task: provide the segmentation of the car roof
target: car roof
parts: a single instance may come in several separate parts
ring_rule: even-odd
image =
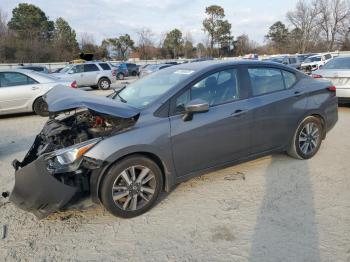
[[[24,74],[32,78],[33,78],[40,83],[52,82],[53,80],[60,81],[54,77],[54,76],[46,74],[43,74],[43,73],[28,69],[1,69],[0,72],[15,72]]]
[[[292,68],[282,65],[283,64],[268,61],[246,60],[237,60],[223,61],[214,60],[210,61],[205,61],[193,63],[189,63],[177,65],[175,65],[176,68],[183,69],[199,71],[208,69],[209,70],[220,68],[227,66],[244,65],[262,65],[278,67],[285,68],[288,70],[293,70]]]

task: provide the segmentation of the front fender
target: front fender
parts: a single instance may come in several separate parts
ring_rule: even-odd
[[[98,188],[104,176],[108,171],[109,167],[119,160],[131,154],[144,154],[154,156],[161,161],[164,172],[165,184],[165,189],[168,190],[174,185],[175,169],[173,163],[170,136],[170,126],[168,118],[154,118],[151,124],[147,125],[138,124],[131,129],[122,133],[117,134],[111,137],[104,139],[84,155],[88,157],[101,160],[105,163],[103,167],[93,172],[90,179],[91,189],[91,195],[95,201],[98,196]]]

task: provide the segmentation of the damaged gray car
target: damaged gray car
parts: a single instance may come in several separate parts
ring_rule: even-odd
[[[139,215],[150,209],[156,202],[161,191],[167,192],[177,184],[190,178],[217,169],[273,153],[285,152],[298,159],[309,159],[317,153],[326,134],[337,123],[338,115],[335,88],[328,81],[317,81],[294,69],[279,64],[253,61],[215,62],[211,61],[170,67],[142,79],[111,94],[109,98],[96,96],[80,90],[54,88],[43,97],[49,106],[50,117],[22,162],[14,159],[15,185],[9,199],[20,208],[33,213],[40,219],[88,195],[97,203],[102,203],[104,207],[114,215],[127,218]]]

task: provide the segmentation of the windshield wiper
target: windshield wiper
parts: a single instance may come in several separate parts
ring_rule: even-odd
[[[125,89],[127,85],[124,85],[122,88],[117,91],[114,92],[117,94],[115,95],[119,97],[121,102],[126,103],[128,102],[125,100],[125,99],[121,97],[120,92]]]
[[[128,102],[123,98],[120,96],[119,91],[116,95],[120,98],[121,102],[126,103]]]

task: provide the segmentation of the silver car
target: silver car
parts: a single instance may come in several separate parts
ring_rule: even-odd
[[[36,114],[44,116],[47,115],[47,104],[42,98],[43,95],[52,88],[60,84],[67,87],[74,85],[74,83],[60,80],[46,74],[40,73],[33,71],[21,69],[17,69],[13,70],[0,70],[0,115],[25,112],[30,112],[34,111]]]
[[[146,76],[155,72],[174,65],[170,64],[155,64],[153,65],[149,65],[145,68],[141,70],[140,71],[140,77],[142,77]]]
[[[339,102],[344,103],[350,103],[350,56],[345,57],[337,57],[330,61],[318,70],[314,72],[312,76],[315,78],[323,78],[331,81],[336,87],[336,91],[338,98]]]
[[[116,81],[116,72],[110,64],[106,62],[89,62],[81,64],[74,64],[68,65],[64,68],[58,73],[53,73],[57,78],[72,81],[76,81],[78,87],[89,86],[94,89],[98,89],[106,90],[110,88],[110,85]]]

